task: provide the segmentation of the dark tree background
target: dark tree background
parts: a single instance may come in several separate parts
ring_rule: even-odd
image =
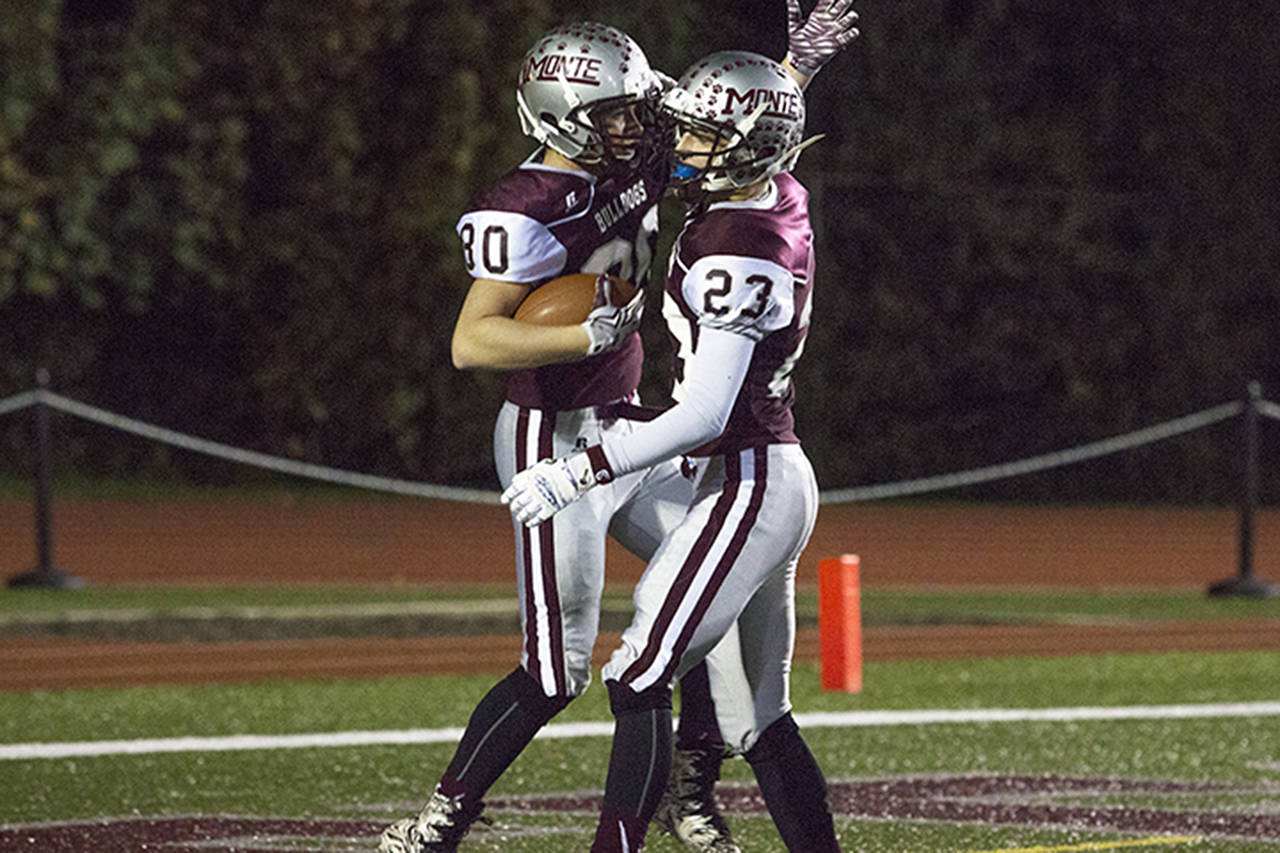
[[[519,133],[511,88],[523,50],[554,23],[591,16],[631,31],[656,66],[673,74],[712,49],[745,48],[780,57],[786,45],[783,0],[561,3],[533,0],[5,0],[0,5],[0,398],[32,387],[37,365],[50,368],[54,390],[132,417],[269,453],[397,477],[491,486],[490,427],[501,396],[501,376],[453,371],[447,353],[453,319],[468,284],[452,230],[469,194],[521,160],[532,147]],[[1255,0],[1219,7],[1191,1],[864,0],[861,39],[810,87],[810,130],[827,134],[797,168],[812,192],[820,249],[816,320],[798,375],[801,431],[826,488],[938,473],[1043,453],[1137,428],[1241,396],[1247,379],[1260,379],[1270,400],[1280,396],[1280,116],[1277,6]],[[1220,501],[1232,495],[1240,445],[1234,424],[1225,425],[1121,456],[969,491],[971,498]],[[253,473],[60,417],[57,464],[64,470],[233,481]],[[27,417],[0,419],[0,471],[23,475],[31,462]],[[664,389],[666,343],[651,311],[645,394],[657,403]],[[1280,427],[1264,425],[1264,448],[1273,459]],[[1276,466],[1268,464],[1264,494],[1280,495]]]

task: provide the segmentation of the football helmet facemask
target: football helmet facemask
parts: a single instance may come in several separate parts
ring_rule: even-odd
[[[817,139],[803,141],[805,106],[802,90],[781,65],[764,56],[742,51],[723,51],[708,56],[692,65],[663,97],[660,106],[670,137],[676,140],[671,177],[673,184],[707,192],[718,192],[740,188],[792,167],[801,150]],[[699,143],[695,157],[680,148],[686,134],[693,134]]]
[[[539,40],[523,58],[516,97],[523,132],[592,171],[630,171],[653,162],[660,153],[653,136],[660,83],[640,48],[629,36],[613,27],[593,22],[581,22],[558,27]]]

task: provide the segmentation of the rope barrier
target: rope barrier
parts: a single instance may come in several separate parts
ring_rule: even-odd
[[[55,409],[110,427],[167,444],[235,462],[302,477],[373,490],[413,496],[478,504],[499,504],[499,494],[491,491],[451,487],[386,478],[317,465],[251,451],[212,441],[191,436],[102,410],[52,392],[36,390],[34,403],[43,403]]]
[[[482,504],[500,504],[497,491],[461,488],[381,477],[327,467],[247,450],[173,431],[100,409],[40,388],[0,399],[0,416],[42,403],[54,409],[119,430],[181,448],[232,461],[292,475],[366,489],[427,498]],[[978,484],[1068,465],[1151,443],[1203,428],[1241,414],[1245,403],[1233,401],[1140,430],[1063,450],[1015,461],[941,475],[821,492],[820,503],[829,504],[885,499]],[[1256,404],[1260,413],[1280,421],[1280,405],[1263,400]]]
[[[1244,402],[1234,401],[1160,424],[1115,437],[1018,461],[994,465],[960,472],[869,486],[821,492],[820,503],[828,504],[883,499],[977,484],[1053,468],[1140,446],[1201,428],[1240,414],[1244,406]]]
[[[36,392],[32,391],[26,391],[4,399],[0,399],[0,416],[29,407],[36,402]]]

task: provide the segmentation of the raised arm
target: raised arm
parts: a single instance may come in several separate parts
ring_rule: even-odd
[[[786,0],[788,16],[788,50],[782,64],[801,87],[805,88],[819,70],[859,36],[858,13],[852,9],[852,0],[820,0],[806,20],[801,9],[799,0]]]

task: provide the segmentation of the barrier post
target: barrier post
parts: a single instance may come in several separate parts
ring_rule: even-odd
[[[822,559],[819,563],[819,619],[821,674],[821,685],[824,690],[839,690],[847,692],[860,692],[862,688],[862,628],[860,606],[859,556],[852,554],[845,554],[837,558]]]
[[[1249,381],[1244,402],[1242,436],[1244,454],[1239,509],[1238,536],[1238,568],[1236,577],[1214,583],[1209,587],[1208,595],[1212,597],[1235,596],[1257,598],[1268,598],[1280,595],[1280,587],[1255,577],[1253,571],[1253,520],[1258,501],[1258,436],[1259,404],[1262,398],[1261,384],[1256,381]]]
[[[51,446],[48,408],[44,396],[49,384],[49,372],[42,367],[36,370],[37,392],[34,414],[36,453],[36,470],[34,478],[34,493],[37,557],[37,566],[31,571],[10,577],[7,585],[12,588],[80,588],[85,585],[81,579],[54,567],[52,552],[51,476]]]

